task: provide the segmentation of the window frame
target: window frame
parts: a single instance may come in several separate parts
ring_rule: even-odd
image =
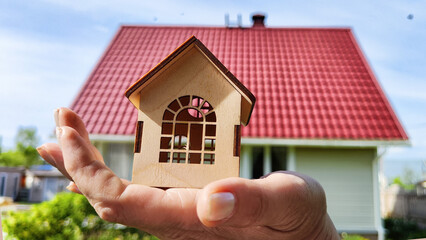
[[[216,114],[213,107],[208,101],[201,97],[193,95],[185,95],[173,100],[164,111],[161,128],[159,163],[167,164],[178,163],[182,164],[181,157],[185,152],[185,164],[203,164],[205,154],[211,154],[212,158],[208,160],[211,164],[214,164],[216,145]],[[190,155],[195,156],[195,154],[200,156],[200,162],[194,162],[190,160]],[[193,150],[191,146],[196,143],[201,145],[201,149]],[[172,123],[172,131],[162,129],[166,126],[169,127]],[[209,136],[206,136],[206,132],[207,126],[215,126],[213,127],[209,127]],[[200,127],[195,125],[201,125],[201,139],[198,139]],[[182,140],[184,136],[186,139],[186,143],[183,147]],[[191,135],[191,130],[198,131],[196,134]],[[206,141],[210,141],[209,147],[206,147]],[[178,138],[178,144],[176,145],[175,138]],[[168,139],[170,140],[169,144],[165,144]],[[176,136],[176,132],[180,132],[180,134]],[[180,129],[176,129],[179,125]],[[186,131],[186,135],[182,133]],[[192,138],[197,136],[197,139]],[[183,111],[188,111],[187,113]],[[180,156],[175,158],[175,156]]]

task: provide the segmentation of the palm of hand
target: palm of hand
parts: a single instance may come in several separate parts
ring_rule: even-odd
[[[70,190],[84,194],[102,219],[135,227],[153,234],[163,239],[305,239],[339,239],[336,231],[326,212],[325,195],[320,185],[313,179],[297,173],[288,173],[272,174],[264,179],[252,180],[237,178],[230,178],[214,182],[201,189],[186,189],[180,188],[164,190],[130,183],[117,177],[104,163],[102,157],[89,140],[87,131],[81,119],[69,109],[60,108],[55,113],[58,141],[60,145],[51,143],[45,144],[38,149],[41,156],[71,180]]]

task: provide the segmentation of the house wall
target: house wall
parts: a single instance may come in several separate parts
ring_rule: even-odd
[[[353,232],[377,231],[375,216],[374,177],[373,163],[376,156],[376,149],[324,148],[305,148],[299,147],[295,149],[296,171],[306,174],[318,180],[323,187],[327,196],[328,212],[338,230]]]
[[[133,150],[134,146],[133,137],[128,138],[132,140],[118,141],[113,139],[109,141],[93,141],[93,143],[100,152],[104,159],[105,163],[115,174],[121,178],[128,179],[126,180],[131,180],[132,173],[133,157]]]
[[[69,180],[64,177],[52,177],[36,176],[32,177],[33,181],[30,187],[29,202],[39,202],[51,200],[56,194],[60,192],[67,191],[65,187],[69,184]]]
[[[114,169],[114,172],[121,178],[131,180],[131,172],[133,160],[133,144],[125,143],[127,144],[114,143],[110,143],[107,147],[108,154],[105,160],[106,164],[112,169]]]
[[[41,179],[37,177],[33,176],[31,185],[28,187],[30,188],[28,201],[31,202],[41,202],[43,198],[43,191],[45,182]],[[27,176],[27,180],[29,179]]]
[[[13,200],[17,197],[20,187],[21,182],[22,174],[17,172],[0,172],[0,196],[4,196],[11,197]]]

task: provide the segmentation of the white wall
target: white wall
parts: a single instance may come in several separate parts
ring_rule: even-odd
[[[29,197],[29,202],[38,202],[47,201],[53,199],[57,193],[67,191],[65,187],[69,184],[69,180],[63,176],[50,177],[38,176],[26,177],[31,179],[28,187],[30,188]]]
[[[295,148],[296,164],[296,171],[306,174],[318,180],[325,190],[327,197],[328,211],[338,230],[343,231],[377,231],[375,224],[375,217],[374,194],[373,164],[376,154],[376,149],[353,149],[337,148],[333,149],[327,148]]]
[[[121,178],[131,180],[132,175],[133,155],[133,146],[134,146],[133,142],[110,142],[112,143],[103,142],[101,143],[99,142],[94,144],[101,153],[107,166],[113,170],[115,174]]]
[[[14,199],[17,197],[20,187],[22,175],[21,173],[13,172],[1,172],[0,175],[0,196],[5,196],[10,197]]]

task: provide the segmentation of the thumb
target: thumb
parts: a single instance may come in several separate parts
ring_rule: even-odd
[[[321,186],[314,180],[306,176],[295,173],[285,172],[281,172],[270,175],[263,179],[251,180],[239,178],[230,178],[217,181],[206,186],[202,191],[199,196],[197,204],[197,213],[200,220],[203,224],[209,227],[220,226],[242,227],[255,226],[269,226],[279,230],[286,230],[290,231],[299,227],[306,219],[315,220],[313,216],[323,217],[326,213],[326,209],[325,196]]]

